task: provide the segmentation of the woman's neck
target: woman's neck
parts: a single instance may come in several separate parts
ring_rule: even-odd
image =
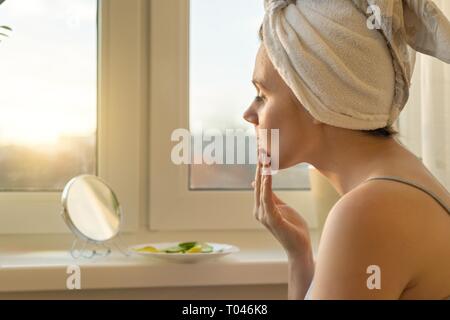
[[[382,174],[386,169],[401,166],[400,159],[413,156],[411,153],[394,138],[378,137],[368,135],[361,132],[351,132],[347,130],[343,131],[334,132],[328,141],[310,163],[327,178],[340,195],[344,195],[368,179],[376,175]]]

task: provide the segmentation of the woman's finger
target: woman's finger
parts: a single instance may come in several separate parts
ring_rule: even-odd
[[[272,175],[268,175],[263,177],[263,199],[262,201],[264,209],[265,218],[269,220],[270,222],[274,222],[280,218],[280,214],[274,202],[273,197],[274,195],[272,189]]]
[[[286,205],[286,203],[282,200],[273,192],[272,191],[273,199],[274,203],[277,205]],[[252,181],[251,185],[253,189],[255,188],[256,184],[256,182],[254,181]]]
[[[268,211],[272,211],[274,210],[274,206],[273,195],[271,186],[272,182],[272,176],[270,175],[265,175],[267,176],[263,176],[263,185],[262,192],[263,190],[262,199],[263,206],[266,212],[269,213]]]
[[[263,198],[264,192],[264,177],[262,174],[260,178],[261,179],[260,188],[260,195],[259,193],[260,199],[260,205],[261,209],[260,212],[261,216],[259,218],[260,221],[264,221],[265,210]]]
[[[258,213],[260,210],[261,205],[260,204],[260,195],[261,175],[261,167],[259,163],[258,164],[256,170],[255,178],[254,193],[254,203],[255,201],[254,207],[255,205],[254,212],[255,218],[259,220]]]

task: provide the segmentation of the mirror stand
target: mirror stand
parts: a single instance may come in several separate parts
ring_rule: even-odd
[[[92,259],[96,257],[105,257],[109,256],[112,252],[112,245],[116,247],[120,253],[127,257],[131,255],[129,251],[124,248],[122,239],[119,232],[117,239],[109,241],[112,243],[98,242],[87,240],[80,239],[77,237],[75,238],[70,249],[70,255],[76,260],[81,258],[88,259]],[[77,248],[79,242],[83,242],[81,248]]]
[[[72,244],[70,251],[71,256],[75,259],[83,258],[87,259],[91,259],[95,257],[106,257],[111,253],[111,249],[103,243],[99,244],[88,240],[83,240],[83,244],[81,248],[77,250],[77,244],[80,240],[77,238],[75,238]]]
[[[128,249],[124,249],[123,244],[124,242],[121,236],[121,235],[120,231],[119,231],[116,238],[112,240],[113,243],[120,253],[121,252],[124,256],[128,257],[132,254],[131,253]]]

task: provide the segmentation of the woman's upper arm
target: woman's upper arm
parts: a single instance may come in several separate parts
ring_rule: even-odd
[[[389,207],[389,200],[376,193],[367,198],[357,198],[356,195],[341,199],[331,211],[324,230],[316,262],[316,267],[314,277],[314,286],[311,292],[311,299],[398,299],[412,277],[411,265],[413,257],[411,257],[412,248],[401,216]]]

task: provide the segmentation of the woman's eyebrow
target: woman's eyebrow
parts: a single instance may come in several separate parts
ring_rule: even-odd
[[[265,89],[263,90],[267,90],[266,86],[261,83],[262,82],[256,79],[253,79],[252,82],[253,83],[255,87]]]

